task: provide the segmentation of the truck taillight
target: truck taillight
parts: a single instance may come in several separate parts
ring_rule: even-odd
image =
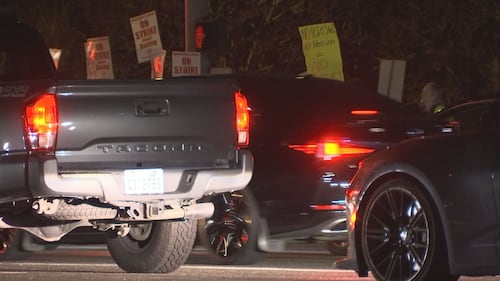
[[[32,103],[26,106],[25,111],[25,132],[27,139],[29,148],[32,150],[47,150],[54,149],[56,140],[58,125],[58,116],[55,95],[49,94],[44,94],[35,99]]]
[[[368,148],[340,141],[327,141],[314,144],[288,145],[289,148],[308,154],[315,154],[317,158],[325,160],[330,160],[334,158],[346,155],[350,155],[370,153],[376,150],[372,148]]]
[[[240,92],[235,92],[236,118],[237,140],[238,147],[243,148],[247,147],[249,143],[249,132],[250,118],[248,105],[246,97]]]

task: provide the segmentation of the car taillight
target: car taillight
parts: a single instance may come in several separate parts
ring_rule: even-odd
[[[347,207],[346,207],[345,203],[343,204],[338,204],[320,205],[312,205],[309,207],[313,210],[318,211],[345,211]]]
[[[236,119],[237,139],[237,143],[239,148],[244,148],[248,146],[249,142],[249,132],[250,118],[248,105],[246,97],[240,92],[236,92],[234,96],[235,97],[236,113]]]
[[[349,142],[335,141],[326,141],[316,144],[312,144],[288,145],[289,148],[308,154],[315,154],[317,158],[325,160],[330,160],[334,158],[346,155],[350,155],[370,153],[376,150],[372,148],[368,148],[353,144]]]
[[[362,116],[375,115],[379,114],[379,111],[377,110],[363,109],[365,110],[352,110],[351,113],[353,115]]]
[[[25,111],[25,133],[27,138],[29,149],[34,150],[49,150],[54,149],[57,135],[58,123],[58,116],[55,95],[49,94],[44,94],[35,99],[32,103],[26,106]]]

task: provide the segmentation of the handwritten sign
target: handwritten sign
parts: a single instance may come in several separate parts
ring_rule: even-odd
[[[190,52],[172,51],[172,76],[176,77],[177,76],[197,76],[201,75],[201,56],[199,52]]]
[[[137,58],[139,63],[149,61],[156,56],[161,54],[163,50],[162,43],[160,37],[157,20],[156,14],[155,10],[147,13],[130,18],[130,22],[134,38],[136,50]]]
[[[330,78],[343,81],[344,79],[341,55],[339,41],[334,23],[324,23],[320,24],[317,24],[299,27],[299,31],[302,41],[302,47],[306,64],[307,72],[316,76],[326,78]]]

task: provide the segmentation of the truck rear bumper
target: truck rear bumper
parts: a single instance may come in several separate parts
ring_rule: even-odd
[[[163,190],[154,194],[127,194],[125,187],[125,170],[101,171],[94,171],[75,173],[58,173],[56,160],[48,160],[43,163],[43,175],[41,184],[32,190],[32,194],[36,197],[59,197],[98,198],[102,201],[118,205],[122,202],[149,202],[159,200],[177,202],[185,200],[196,200],[207,194],[232,191],[242,189],[250,182],[253,170],[253,157],[249,150],[240,150],[239,155],[239,165],[235,168],[205,169],[163,169]]]

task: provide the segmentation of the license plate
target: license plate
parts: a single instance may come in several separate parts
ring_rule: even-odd
[[[156,194],[160,194],[164,192],[164,188],[163,169],[132,169],[124,171],[125,187],[125,193],[128,195],[139,195]]]

